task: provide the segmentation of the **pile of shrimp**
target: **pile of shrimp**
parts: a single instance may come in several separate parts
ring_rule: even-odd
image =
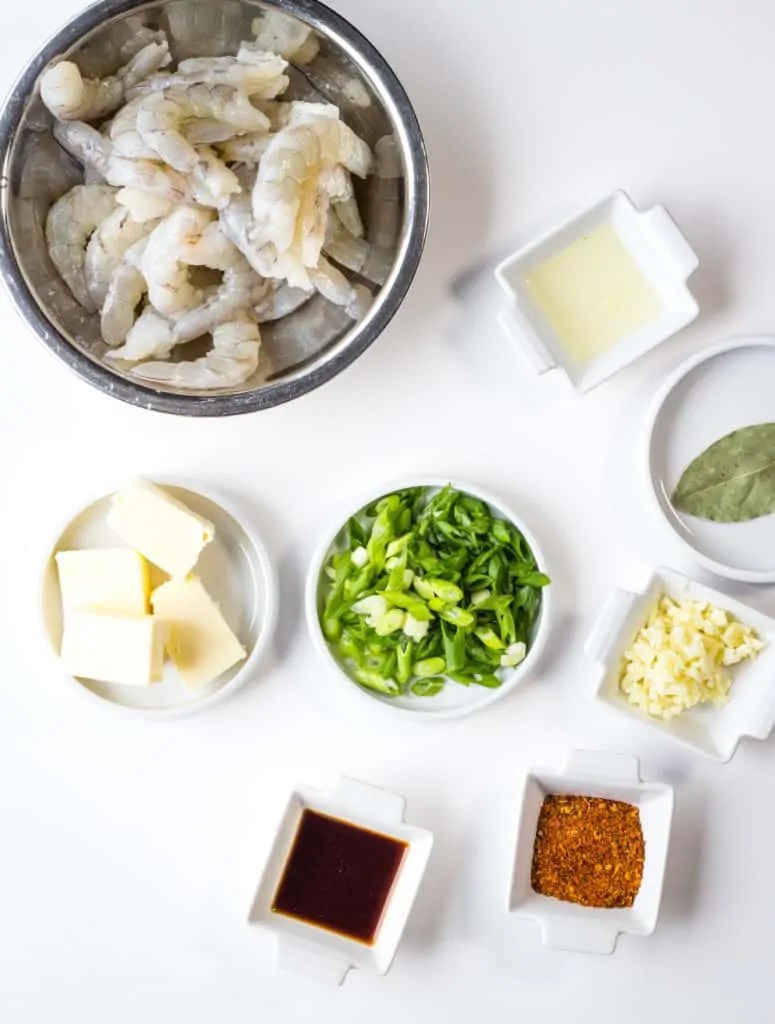
[[[128,61],[114,75],[101,79],[84,77],[75,62],[62,60],[49,65],[39,80],[42,101],[55,118],[54,138],[83,168],[85,178],[52,205],[44,228],[51,260],[77,302],[98,316],[109,358],[140,380],[193,389],[233,388],[247,381],[259,367],[260,323],[292,313],[316,290],[355,321],[366,313],[372,294],[365,286],[351,283],[339,267],[360,272],[369,251],[351,177],[370,175],[374,159],[368,145],[341,120],[338,108],[332,104],[281,100],[289,85],[288,63],[304,64],[317,53],[317,41],[307,28],[276,11],[253,22],[254,41],[241,43],[235,56],[183,58],[174,70],[165,33],[144,29],[135,36]],[[208,334],[213,346],[205,356],[191,361],[168,361],[173,348]],[[205,284],[191,268],[208,268],[222,275]]]

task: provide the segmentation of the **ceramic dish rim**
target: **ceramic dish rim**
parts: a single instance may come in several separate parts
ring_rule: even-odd
[[[735,568],[713,559],[696,548],[676,529],[658,496],[652,469],[652,451],[655,430],[663,408],[674,389],[694,370],[703,363],[725,353],[744,348],[768,348],[775,351],[775,334],[752,334],[732,337],[702,350],[680,363],[663,382],[648,407],[641,445],[640,464],[645,476],[650,505],[659,519],[697,563],[723,578],[753,584],[775,584],[775,568],[761,571]]]
[[[164,488],[177,488],[190,491],[218,506],[238,524],[253,545],[265,586],[263,617],[254,643],[243,663],[231,679],[217,690],[202,699],[177,707],[147,708],[121,704],[100,695],[71,675],[64,672],[45,625],[44,603],[47,586],[46,578],[59,541],[71,524],[83,513],[97,503],[108,498],[128,483],[130,478],[124,478],[102,487],[76,509],[61,517],[48,542],[38,570],[37,600],[38,604],[38,631],[42,636],[46,651],[59,675],[66,680],[70,692],[77,691],[96,706],[100,706],[127,717],[158,721],[165,721],[191,715],[202,711],[234,694],[245,685],[264,657],[275,630],[278,617],[278,582],[275,568],[262,538],[231,499],[225,498],[218,491],[187,477],[162,474],[144,475],[136,477]]]
[[[360,497],[340,504],[344,511],[331,519],[310,561],[305,584],[304,603],[308,631],[316,650],[332,671],[326,674],[341,678],[357,696],[371,706],[380,705],[392,714],[417,721],[436,722],[462,718],[484,709],[511,692],[540,659],[546,644],[551,625],[552,605],[551,586],[543,588],[541,609],[533,642],[523,662],[515,668],[498,688],[484,691],[481,699],[461,706],[433,711],[421,711],[398,706],[371,694],[349,677],[331,651],[319,621],[317,606],[318,585],[325,560],[334,542],[349,518],[371,502],[396,491],[412,487],[442,488],[449,483],[455,489],[482,500],[521,531],[533,552],[540,570],[551,576],[543,550],[532,530],[510,506],[491,492],[452,474],[448,476],[415,474],[393,480],[384,485],[373,486],[358,492]]]

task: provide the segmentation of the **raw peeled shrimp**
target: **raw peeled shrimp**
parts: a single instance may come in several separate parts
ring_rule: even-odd
[[[250,98],[272,100],[287,89],[289,82],[288,76],[284,74],[288,62],[276,54],[255,49],[250,45],[242,43],[237,56],[193,57],[182,60],[174,72],[150,76],[136,85],[129,94],[133,98],[173,88],[178,88],[198,84],[208,86],[227,86],[239,89]]]
[[[123,344],[135,323],[135,311],[146,291],[147,286],[144,278],[135,264],[135,260],[140,258],[148,238],[144,238],[133,249],[138,248],[133,258],[124,258],[113,273],[101,311],[101,332],[103,341],[111,348]]]
[[[139,223],[159,219],[168,215],[175,208],[172,203],[162,197],[132,188],[122,188],[116,194],[116,202],[128,210],[132,219]]]
[[[210,118],[203,118],[185,123],[181,127],[183,135],[188,142],[195,146],[220,144],[232,139],[239,134],[239,130],[232,125]]]
[[[230,200],[219,212],[219,221],[225,234],[249,262],[255,273],[262,277],[270,277],[275,253],[273,247],[263,248],[249,236],[253,223],[251,198],[243,192],[234,196]]]
[[[229,139],[217,144],[215,148],[226,163],[242,163],[252,167],[257,166],[267,149],[272,139],[271,134],[263,133],[249,133]]]
[[[310,290],[295,288],[284,282],[273,282],[275,286],[253,306],[253,314],[259,324],[265,322],[276,320],[289,315],[294,312],[306,303],[314,293]]]
[[[187,173],[194,169],[197,161],[196,149],[182,134],[180,127],[186,116],[186,109],[182,104],[169,97],[166,92],[158,92],[146,97],[138,110],[137,121],[137,133],[142,140],[157,156],[176,170]]]
[[[344,275],[322,255],[317,266],[309,270],[310,282],[322,296],[335,305],[342,307],[350,318],[354,320],[360,320],[368,310],[373,300],[371,293],[364,285],[352,285]]]
[[[121,46],[119,52],[120,59],[126,62],[146,47],[152,43],[167,44],[167,37],[163,30],[153,29],[143,23],[137,24],[137,19],[129,18],[122,23],[122,27],[129,37]]]
[[[287,67],[287,61],[277,54],[255,49],[242,43],[236,56],[190,58],[180,62],[177,73],[190,81],[200,80],[210,84],[226,84],[242,90],[251,98],[272,99],[284,92],[290,82],[284,73]]]
[[[41,77],[40,84],[41,98],[44,104],[55,117],[61,120],[96,120],[104,117],[116,110],[123,102],[127,91],[140,81],[167,64],[171,58],[166,39],[163,43],[153,42],[144,47],[113,75],[103,78],[84,78],[76,64],[70,61],[62,61],[46,69]]]
[[[298,125],[284,129],[275,135],[259,165],[252,196],[253,223],[247,235],[266,260],[264,276],[285,277],[292,286],[309,287],[308,267],[316,265],[323,244],[326,210],[319,180],[322,160],[320,143],[316,132],[309,125]]]
[[[341,120],[338,108],[331,104],[296,101],[291,103],[288,119],[289,126],[298,125],[309,125],[317,134],[321,143],[323,159],[334,165],[340,164],[353,174],[363,178],[369,175],[373,165],[373,158],[369,145]]]
[[[329,262],[322,254],[317,265],[309,269],[309,276],[313,287],[332,303],[339,306],[346,307],[352,303],[356,298],[355,288],[340,271]]]
[[[364,228],[354,190],[351,175],[344,167],[338,166],[329,170],[325,177],[325,189],[338,216],[344,226],[350,234],[358,238],[362,237],[364,233]]]
[[[166,90],[146,96],[138,108],[136,120],[137,131],[144,142],[166,163],[178,171],[189,173],[195,169],[199,160],[196,148],[184,135],[183,126],[185,121],[201,117],[222,124],[231,124],[236,131],[254,131],[269,128],[269,120],[264,114],[252,106],[246,96],[230,86],[212,86],[193,85],[181,90]]]
[[[173,323],[155,311],[152,306],[147,305],[126,333],[124,343],[121,347],[106,353],[106,357],[111,360],[139,361],[155,357],[166,358],[176,343],[173,334]],[[131,314],[134,318],[134,306]]]
[[[119,109],[115,113],[108,123],[102,124],[102,130],[107,132],[109,136],[114,142],[123,132],[136,129],[137,114],[142,102],[142,96],[128,101]]]
[[[236,174],[220,159],[211,147],[201,146],[196,149],[197,162],[190,174],[191,186],[194,200],[205,206],[219,209],[227,204],[231,196],[240,192],[241,186]]]
[[[251,30],[256,38],[255,45],[269,51],[275,52],[301,66],[310,62],[317,55],[319,48],[319,41],[313,30],[299,19],[278,10],[266,9],[261,16],[254,19],[251,24]]]
[[[361,271],[369,254],[369,244],[363,238],[357,237],[346,228],[336,209],[333,207],[329,210],[323,249],[325,253],[342,266],[357,272]]]
[[[169,316],[195,306],[199,303],[202,293],[189,282],[186,250],[194,246],[212,220],[210,211],[191,206],[182,206],[177,208],[156,226],[150,236],[141,260],[140,269],[147,283],[150,303],[163,316]]]
[[[238,253],[238,260],[224,270],[223,281],[200,306],[182,313],[176,318],[172,333],[176,345],[192,340],[212,331],[218,325],[249,309],[252,303],[256,286],[255,276],[249,265]]]
[[[185,253],[185,262],[190,266],[198,266],[223,271],[232,266],[245,261],[237,249],[224,233],[218,221],[210,221],[196,239],[186,246]]]
[[[213,347],[206,355],[193,361],[169,362],[149,362],[132,368],[131,374],[143,380],[180,387],[205,390],[238,386],[248,380],[258,367],[261,339],[258,324],[246,317],[223,323],[212,330]]]
[[[266,100],[262,99],[255,101],[257,106],[269,117],[271,124],[271,130],[276,131],[287,126],[291,105],[290,101],[272,100]]]
[[[84,272],[88,291],[93,301],[99,309],[103,306],[113,276],[127,250],[151,231],[154,225],[152,221],[141,223],[134,221],[127,209],[119,206],[104,219],[92,235],[86,249]]]
[[[308,269],[317,267],[324,241],[328,208],[333,195],[341,206],[343,215],[350,223],[353,235],[362,234],[362,224],[345,203],[353,197],[348,172],[364,175],[370,172],[373,160],[369,147],[340,121],[338,109],[329,103],[291,103],[288,127],[275,134],[260,161],[252,193],[253,224],[247,234],[261,255],[257,262],[266,275],[286,278],[292,286],[308,287],[312,279]]]
[[[186,258],[191,260],[192,265],[204,265],[223,269],[223,282],[213,289],[202,304],[184,311],[173,318],[162,316],[150,306],[145,309],[126,335],[124,347],[109,354],[111,358],[137,361],[154,356],[165,358],[175,346],[188,342],[213,331],[219,324],[245,313],[257,300],[255,275],[238,251],[229,245],[226,239],[216,237],[217,224],[211,224],[188,252]]]
[[[55,122],[53,129],[54,138],[64,150],[81,163],[86,174],[92,178],[105,179],[109,159],[112,149],[111,142],[95,128],[84,122],[76,120]]]
[[[109,183],[120,188],[128,187],[165,199],[174,204],[186,203],[191,200],[191,190],[189,182],[182,174],[153,161],[139,159],[135,160],[112,155],[108,162],[106,178]]]
[[[92,310],[96,308],[87,287],[84,269],[87,243],[91,235],[115,207],[114,190],[99,184],[76,185],[53,204],[46,219],[45,231],[49,254],[57,270],[78,302],[86,309]]]
[[[155,150],[150,147],[136,129],[129,129],[116,136],[113,142],[113,152],[115,156],[135,160],[141,159],[154,161],[158,160],[158,155]]]
[[[74,295],[79,271],[87,303],[101,305],[101,327],[110,360],[166,360],[174,347],[213,333],[214,350],[195,362],[134,367],[136,377],[192,388],[226,387],[245,381],[257,367],[259,334],[255,323],[285,317],[320,292],[319,307],[335,314],[339,323],[364,315],[373,296],[365,286],[349,282],[338,265],[368,278],[376,249],[371,227],[367,243],[350,175],[370,174],[374,160],[369,146],[341,121],[339,109],[331,103],[278,100],[289,84],[288,57],[300,65],[318,52],[316,35],[291,16],[268,10],[257,22],[258,42],[241,44],[235,56],[183,58],[173,72],[160,70],[169,60],[166,39],[143,28],[120,52],[131,61],[107,79],[86,78],[71,61],[50,67],[41,78],[42,97],[63,121],[56,130],[60,143],[82,163],[90,178],[99,175],[118,191],[98,217],[80,212],[69,226],[60,212],[51,209],[52,234],[68,234],[68,273],[76,253]],[[223,277],[219,284],[207,284],[207,274],[191,274],[192,266],[218,270]],[[228,347],[249,342],[251,347],[244,356]],[[378,153],[378,171],[387,161]],[[98,121],[100,131],[83,121]]]
[[[231,125],[237,130],[243,132],[266,130],[270,127],[269,117],[252,105],[245,93],[230,85],[209,85],[205,83],[192,83],[152,93],[142,99],[137,110],[136,126],[144,140],[167,163],[181,171],[190,171],[196,162],[196,152],[180,130],[184,122],[193,119],[205,119]]]

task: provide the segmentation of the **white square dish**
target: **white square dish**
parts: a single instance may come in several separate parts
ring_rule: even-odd
[[[578,391],[583,393],[593,388],[677,332],[697,317],[699,308],[685,282],[698,265],[698,257],[665,208],[657,206],[646,212],[639,211],[623,191],[616,192],[570,219],[502,261],[495,270],[495,277],[509,300],[499,317],[501,327],[538,374],[561,367]],[[623,337],[609,349],[587,363],[577,363],[570,356],[558,335],[530,295],[526,283],[526,275],[585,235],[604,225],[609,223],[660,300],[662,309],[658,316]]]
[[[587,751],[570,752],[565,767],[558,771],[540,768],[530,769],[526,776],[519,816],[513,872],[509,887],[507,910],[516,917],[534,920],[540,925],[543,945],[549,948],[608,955],[614,952],[619,934],[651,935],[656,927],[663,885],[673,808],[673,789],[667,784],[641,782],[637,758],[626,755]],[[531,888],[531,869],[538,818],[545,796],[550,794],[584,796],[623,801],[638,807],[645,845],[645,857],[642,884],[631,908],[592,908],[545,896]]]
[[[405,797],[344,777],[331,793],[300,786],[292,793],[281,821],[251,907],[248,920],[273,933],[278,939],[278,967],[335,985],[341,985],[350,969],[358,966],[384,975],[390,968],[419,888],[432,847],[432,833],[404,823]],[[368,944],[273,910],[273,903],[291,853],[303,812],[308,809],[405,843],[407,848],[389,894],[373,942]]]
[[[614,592],[605,603],[585,645],[585,652],[595,662],[594,697],[622,714],[709,757],[725,762],[731,759],[743,735],[762,740],[767,738],[775,724],[775,620],[720,592],[667,569],[656,569],[646,589],[638,593],[621,590]],[[643,713],[619,690],[621,656],[662,594],[678,600],[687,599],[707,602],[730,613],[736,618],[756,631],[766,646],[753,660],[742,662],[732,669],[734,678],[728,704],[724,706],[703,705],[688,709],[668,722]]]

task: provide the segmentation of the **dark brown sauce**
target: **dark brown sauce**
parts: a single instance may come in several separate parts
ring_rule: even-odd
[[[374,942],[390,893],[402,863],[407,847],[407,843],[305,808],[272,905],[272,911],[304,921],[369,945]]]

